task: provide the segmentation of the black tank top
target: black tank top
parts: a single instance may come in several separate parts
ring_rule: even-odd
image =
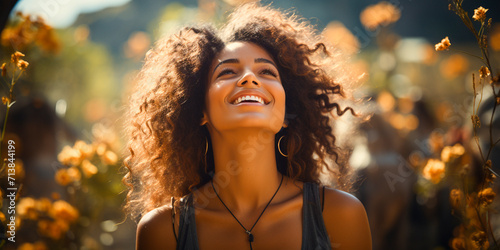
[[[325,227],[323,217],[318,185],[314,183],[304,183],[303,188],[303,216],[302,239],[301,250],[332,250],[328,234]],[[181,200],[181,206],[179,226],[179,232],[177,246],[176,250],[199,250],[198,239],[196,229],[194,209],[192,202],[192,194],[189,194]]]

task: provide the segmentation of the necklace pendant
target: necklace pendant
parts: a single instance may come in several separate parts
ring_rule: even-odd
[[[251,232],[247,230],[246,233],[248,234],[248,238],[249,242],[253,242],[254,241],[254,237],[252,233]]]

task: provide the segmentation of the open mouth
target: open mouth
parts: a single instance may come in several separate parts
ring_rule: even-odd
[[[232,104],[237,105],[241,103],[259,103],[263,105],[267,105],[269,103],[266,103],[264,99],[260,97],[253,95],[244,95],[246,96],[241,96],[232,102]]]

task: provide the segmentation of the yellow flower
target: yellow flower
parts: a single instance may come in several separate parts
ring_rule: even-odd
[[[491,160],[487,160],[484,166],[484,168],[486,171],[486,175],[485,180],[489,183],[493,183],[497,177],[491,170],[492,168],[492,164]]]
[[[489,76],[490,75],[490,71],[487,67],[481,66],[481,68],[479,70],[479,77],[483,78],[483,79]]]
[[[79,213],[78,210],[64,200],[58,200],[53,203],[53,209],[55,218],[57,218],[63,220],[67,222],[74,222],[79,217]]]
[[[17,249],[18,250],[35,250],[35,248],[34,244],[30,243],[24,243],[20,245]]]
[[[456,209],[460,208],[463,200],[463,192],[459,189],[452,189],[450,192],[450,203],[452,207],[452,208]]]
[[[105,163],[109,165],[113,165],[114,164],[118,161],[118,157],[115,153],[111,151],[107,151],[103,156],[103,158],[102,158],[104,162]]]
[[[445,146],[441,152],[441,160],[444,162],[449,162],[451,157],[451,147],[447,146],[446,147]]]
[[[452,154],[458,156],[462,156],[465,152],[465,148],[460,144],[458,143],[454,145],[451,149]]]
[[[492,163],[491,160],[487,160],[485,164],[486,169],[487,168],[491,168],[492,167]]]
[[[496,193],[491,189],[493,188],[488,188],[481,190],[478,194],[478,198],[481,205],[485,207],[492,203],[496,195]]]
[[[435,45],[435,50],[438,51],[448,50],[451,45],[450,41],[448,37],[445,37],[445,38],[441,40],[441,42]]]
[[[474,10],[474,14],[472,18],[476,21],[481,21],[481,22],[485,20],[486,16],[486,12],[489,10],[482,7],[480,7]]]
[[[7,97],[2,97],[2,102],[5,106],[6,105],[10,103],[10,99]]]
[[[13,26],[5,28],[1,35],[1,43],[5,46],[11,46],[16,48],[23,49],[33,44],[38,45],[43,51],[56,53],[61,48],[60,43],[53,29],[49,25],[45,24],[43,18],[38,17],[33,21],[30,15],[24,15],[22,14],[18,16],[22,19]]]
[[[494,182],[497,177],[496,175],[490,172],[489,171],[486,175],[486,178],[485,178],[488,183],[490,183]]]
[[[426,165],[423,170],[423,176],[431,181],[435,184],[439,183],[444,176],[445,168],[445,164],[441,161],[437,159],[429,159]]]
[[[20,245],[17,249],[18,250],[47,250],[48,248],[45,244],[45,243],[41,241],[38,241],[34,243],[24,243]]]
[[[107,145],[104,143],[100,143],[96,145],[96,147],[95,151],[99,156],[103,156],[104,154],[107,150]]]
[[[457,158],[461,156],[465,153],[465,150],[461,144],[458,143],[453,146],[448,146],[444,147],[441,153],[441,160],[444,162],[448,162],[453,159]]]
[[[6,63],[3,63],[0,68],[1,70],[1,76],[4,77],[8,74],[7,73]]]
[[[73,182],[76,182],[81,180],[81,174],[79,170],[75,167],[72,167],[68,168],[64,168],[60,169],[56,172],[55,177],[56,182],[63,186],[65,186]]]
[[[484,79],[485,78],[489,76],[490,74],[490,72],[488,68],[484,66],[482,66],[479,71],[480,75],[480,78]]]
[[[81,174],[79,170],[75,167],[71,167],[67,169],[67,172],[69,176],[73,182],[76,182],[81,180]]]
[[[28,67],[29,63],[27,61],[20,59],[17,64],[17,66],[20,70],[24,70]]]
[[[83,141],[79,140],[75,143],[75,144],[73,148],[74,149],[79,151],[81,155],[82,159],[89,158],[91,158],[94,154],[94,148]]]
[[[471,241],[474,247],[480,249],[486,249],[490,246],[489,245],[488,239],[486,233],[482,231],[480,231],[473,233],[471,236]]]
[[[47,214],[51,214],[52,210],[52,202],[47,198],[42,198],[38,200],[37,200],[35,205],[38,212]]]
[[[35,241],[34,247],[35,245],[35,250],[48,250],[48,248],[44,242],[42,241],[37,241],[36,243]]]
[[[17,65],[18,61],[19,61],[20,57],[24,57],[25,55],[22,53],[18,51],[15,52],[15,53],[11,55],[11,62],[16,65]]]
[[[39,27],[34,40],[37,45],[43,50],[49,52],[54,53],[54,54],[59,52],[61,48],[61,45],[55,33],[53,28],[44,23],[40,23]]]
[[[71,165],[75,166],[80,164],[82,159],[82,155],[80,151],[76,150],[69,146],[65,146],[62,151],[58,154],[58,159],[63,165],[67,165],[67,166]]]
[[[34,243],[35,250],[48,250],[48,248],[44,242],[42,241],[38,241]]]
[[[55,175],[55,179],[57,183],[63,186],[65,186],[69,184],[73,181],[69,174],[68,173],[67,169],[63,168],[57,171]]]
[[[20,200],[16,207],[17,213],[20,217],[27,218],[32,220],[36,220],[38,217],[38,213],[36,209],[36,202],[33,198],[29,197],[25,197]]]
[[[83,173],[87,178],[92,176],[96,174],[98,171],[97,167],[91,163],[91,162],[87,160],[83,160],[81,166],[81,170],[82,168]]]
[[[401,13],[399,9],[395,6],[388,2],[383,1],[373,5],[367,7],[361,12],[360,17],[361,22],[366,28],[370,30],[374,30],[380,26],[386,26],[399,20]]]
[[[63,234],[69,230],[69,226],[67,222],[63,220],[57,219],[55,221],[41,220],[38,223],[38,229],[41,234],[46,236],[52,239],[57,240],[61,238],[62,234]]]

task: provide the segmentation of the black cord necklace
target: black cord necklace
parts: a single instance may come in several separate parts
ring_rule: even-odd
[[[222,200],[219,195],[215,189],[213,184],[213,180],[211,180],[211,184],[216,195],[221,202],[228,211],[238,223],[245,231],[248,235],[248,240],[250,245],[250,249],[252,250],[252,242],[254,241],[254,237],[252,233],[251,232],[265,211],[270,204],[282,185],[283,179],[283,174],[279,185],[276,191],[267,204],[253,225],[250,229],[251,230],[247,230],[236,217],[226,205]]]

